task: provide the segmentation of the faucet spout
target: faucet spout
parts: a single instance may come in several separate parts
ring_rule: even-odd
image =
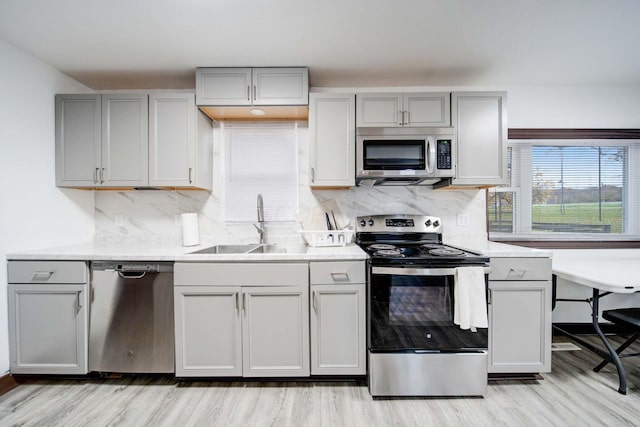
[[[259,242],[261,245],[265,243],[265,230],[264,209],[264,205],[262,195],[258,193],[257,198],[257,219],[259,226],[255,224],[254,225],[258,232],[260,241]]]

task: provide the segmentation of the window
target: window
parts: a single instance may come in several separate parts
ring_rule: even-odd
[[[257,197],[259,193],[263,197],[265,221],[288,221],[295,220],[298,204],[298,170],[297,127],[292,124],[273,125],[265,124],[227,124],[223,129],[225,157],[224,188],[224,209],[226,221],[257,221]]]
[[[516,238],[570,240],[596,237],[602,240],[637,239],[640,235],[640,141],[623,139],[510,139],[508,148],[509,180],[507,186],[491,189],[488,194],[487,208],[490,239],[512,239]]]

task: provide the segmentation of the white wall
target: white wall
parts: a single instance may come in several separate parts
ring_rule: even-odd
[[[508,122],[510,128],[640,128],[640,86],[556,86],[546,87],[531,86],[527,87],[508,87]]]
[[[0,182],[4,184],[0,188],[0,259],[3,265],[0,269],[0,376],[9,370],[7,311],[7,286],[6,269],[4,261],[7,253],[34,248],[66,244],[91,239],[94,227],[94,197],[92,191],[70,190],[61,190],[55,187],[54,162],[54,94],[66,92],[88,92],[89,89],[29,55],[0,40],[0,119]]]

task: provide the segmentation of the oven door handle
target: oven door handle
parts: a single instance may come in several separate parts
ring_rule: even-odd
[[[456,268],[412,268],[390,267],[372,267],[372,274],[402,275],[409,276],[442,276],[455,275],[456,271]],[[483,268],[485,275],[490,272],[491,268],[487,266]],[[466,267],[457,267],[461,269]]]

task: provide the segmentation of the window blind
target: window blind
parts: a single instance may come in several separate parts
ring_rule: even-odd
[[[257,221],[257,195],[262,194],[266,221],[290,221],[295,219],[298,203],[298,192],[297,141],[295,125],[252,125],[226,125],[223,131],[225,146],[225,162],[224,209],[226,221]]]
[[[491,192],[488,199],[488,214],[490,234],[503,233],[546,235],[592,235],[627,236],[640,234],[639,222],[640,210],[640,166],[637,141],[593,140],[536,141],[509,141],[510,184]]]

